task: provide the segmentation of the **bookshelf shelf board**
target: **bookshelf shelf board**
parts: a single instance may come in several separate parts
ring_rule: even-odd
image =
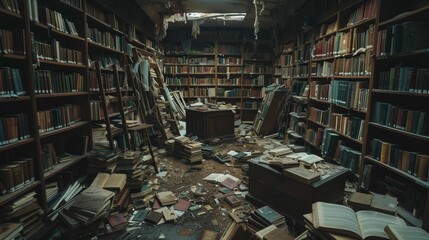
[[[78,41],[82,43],[86,40],[85,39],[81,37],[77,36],[64,32],[60,31],[56,29],[37,22],[31,22],[32,27],[34,27],[48,31],[49,31],[52,33],[54,33],[54,35],[59,36],[63,38],[69,38],[75,40],[73,41]]]
[[[247,75],[269,75],[267,76],[272,75],[274,74],[270,73],[247,73],[245,72],[242,74]]]
[[[392,18],[385,21],[380,22],[378,25],[379,28],[381,28],[387,25],[391,25],[400,22],[404,22],[407,18],[414,17],[416,16],[414,15],[423,14],[421,15],[427,14],[427,12],[429,9],[429,5],[424,6],[413,11],[405,12]]]
[[[200,73],[189,73],[190,76],[205,75],[213,75],[216,73],[212,72],[202,72]]]
[[[184,52],[167,52],[166,55],[169,56],[174,56],[172,57],[177,56],[187,56],[188,54]]]
[[[192,52],[188,54],[190,56],[188,57],[199,56],[214,56],[215,54],[214,52],[210,53],[192,53]]]
[[[332,76],[332,78],[337,79],[370,79],[371,77],[370,75],[360,76],[345,76],[339,75],[336,75]]]
[[[371,122],[369,122],[369,125],[372,126],[386,130],[392,132],[399,134],[402,136],[407,136],[407,137],[423,141],[429,142],[429,136],[420,135],[404,131],[391,127],[385,126],[377,123]]]
[[[362,114],[366,114],[366,111],[359,110],[352,108],[344,106],[339,105],[335,103],[332,103],[332,106],[336,107],[350,111]]]
[[[243,59],[243,61],[254,62],[272,62],[272,60],[270,59]]]
[[[418,57],[423,58],[427,58],[429,54],[429,49],[427,48],[423,49],[422,49],[410,52],[406,52],[398,53],[393,55],[387,56],[377,57],[376,60],[381,61],[397,60],[400,59],[414,58]]]
[[[311,76],[312,79],[329,79],[333,78],[333,76]]]
[[[257,97],[243,96],[243,99],[252,99],[259,100],[264,98],[262,97]]]
[[[194,85],[190,86],[193,88],[204,87],[210,87],[217,86],[214,84],[196,84],[198,85]],[[217,85],[219,86],[224,86],[222,85]],[[228,86],[232,86],[230,85],[225,85]]]
[[[70,67],[79,68],[86,68],[86,66],[81,64],[68,63],[64,63],[51,60],[49,60],[39,59],[39,62],[43,64],[46,64],[58,66]]]
[[[78,122],[73,124],[73,125],[65,127],[58,129],[53,130],[41,133],[40,132],[40,137],[41,139],[44,138],[51,136],[68,131],[70,131],[77,128],[87,125],[90,122],[86,121],[82,121]]]
[[[317,57],[312,59],[311,61],[313,62],[324,61],[328,61],[333,60],[337,57],[335,56],[330,56],[326,57]]]
[[[0,54],[0,59],[9,59],[20,60],[24,60],[27,58],[23,55],[11,54]]]
[[[71,92],[67,93],[59,93],[41,94],[36,94],[36,97],[37,99],[48,98],[67,97],[70,96],[84,96],[88,95],[88,92]]]
[[[2,152],[19,146],[30,143],[34,141],[34,139],[30,137],[30,138],[18,141],[19,142],[16,142],[5,145],[0,146],[0,152]]]
[[[218,56],[222,56],[220,57],[225,56],[242,56],[242,54],[240,53],[218,53]]]
[[[287,133],[291,136],[297,139],[304,139],[304,137],[292,130],[288,130]]]
[[[0,16],[3,17],[3,15],[17,19],[22,19],[22,16],[21,15],[5,9],[1,8],[0,9]]]
[[[402,91],[387,90],[377,89],[373,89],[372,92],[375,93],[383,94],[407,96],[416,97],[428,97],[429,95],[429,94],[425,93],[418,93]]]
[[[225,67],[241,67],[244,65],[238,64],[219,64],[216,66]]]
[[[188,64],[180,63],[164,63],[164,66],[188,66]]]
[[[344,138],[345,138],[351,141],[360,145],[364,144],[362,143],[364,142],[360,141],[359,140],[346,135],[338,131],[333,128],[331,128],[333,131]]]
[[[324,35],[320,37],[317,37],[315,40],[316,42],[324,39],[331,36],[331,35],[335,35],[337,33],[337,29],[336,31],[334,31],[330,33]]]
[[[230,97],[224,96],[217,96],[217,98],[228,99],[239,99],[242,97],[238,96],[228,96]]]
[[[265,86],[262,85],[241,85],[244,87],[251,87],[260,88]]]
[[[164,75],[174,76],[175,75],[180,75],[181,76],[188,75],[188,73],[164,73]]]
[[[294,96],[292,97],[294,102],[302,104],[307,104],[307,97],[299,96]]]
[[[109,31],[115,32],[116,33],[120,35],[124,35],[125,34],[117,29],[116,29],[112,26],[102,21],[87,13],[87,20],[93,24],[97,24],[97,25],[102,27]]]
[[[291,54],[295,51],[292,49],[288,49],[290,50],[283,51],[282,50],[281,55],[284,55]]]
[[[308,78],[308,76],[301,76],[297,77],[299,76],[293,76],[295,77],[291,77],[297,80],[307,80]]]
[[[12,97],[2,98],[0,96],[0,103],[16,102],[19,101],[26,101],[30,100],[30,97],[28,96],[20,96],[18,97],[14,97],[16,98]]]
[[[309,60],[304,60],[306,61],[296,61],[295,64],[298,65],[302,65],[310,63],[309,62]]]
[[[375,22],[375,17],[370,17],[372,18],[368,18],[360,21],[352,25],[348,26],[345,27],[338,30],[338,32],[341,32],[346,31],[351,29],[365,26]]]
[[[370,156],[365,156],[364,159],[377,164],[384,167],[384,168],[401,176],[423,187],[427,189],[429,188],[429,182],[426,182],[412,175],[408,174],[408,173],[396,168],[381,162],[375,159]]]
[[[219,72],[216,74],[221,75],[229,75],[227,74],[232,75],[239,75],[243,74],[239,72],[235,72],[225,73]]]
[[[82,9],[78,7],[61,0],[60,1],[50,0],[49,0],[47,1],[51,4],[56,4],[61,7],[68,10],[69,11],[71,10],[75,12],[76,13],[82,13],[83,15],[83,11]]]
[[[91,41],[93,40],[88,40],[88,47],[100,49],[111,52],[112,53],[123,55],[124,53],[124,52],[108,47],[98,43]]]
[[[201,66],[216,66],[216,64],[214,63],[210,64],[204,63],[200,63],[198,64],[189,64],[190,67]]]
[[[40,181],[35,181],[31,183],[30,183],[19,189],[11,193],[10,193],[0,196],[0,206],[1,206],[7,203],[19,195],[32,189],[36,187],[40,184]]]
[[[75,164],[81,160],[86,158],[87,156],[86,154],[81,156],[76,156],[69,160],[70,161],[55,164],[52,168],[48,170],[43,174],[45,179],[46,180],[67,168]]]
[[[323,124],[313,120],[309,118],[308,117],[308,121],[321,127],[325,128],[329,128],[329,126]]]
[[[331,103],[327,100],[323,100],[310,97],[308,98],[313,101],[318,102],[325,104],[329,104]]]

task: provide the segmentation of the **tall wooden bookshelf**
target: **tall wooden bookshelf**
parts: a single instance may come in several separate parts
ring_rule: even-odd
[[[153,31],[153,24],[134,1],[117,3],[110,1],[111,6],[105,7],[106,3],[93,0],[37,0],[32,1],[12,0],[0,5],[0,16],[2,20],[0,24],[0,38],[1,42],[0,69],[2,76],[0,87],[0,169],[9,168],[11,164],[18,165],[22,178],[8,178],[7,170],[2,171],[0,181],[7,191],[0,194],[0,208],[4,207],[31,192],[36,192],[37,201],[44,213],[43,218],[49,213],[49,205],[46,188],[48,184],[61,180],[60,192],[80,177],[86,175],[87,151],[92,150],[92,123],[90,102],[93,97],[92,92],[94,87],[91,82],[94,68],[91,62],[98,58],[105,66],[101,71],[105,74],[114,73],[109,65],[114,64],[123,68],[130,49],[138,47],[153,55],[162,55],[156,45],[153,36],[144,33]],[[25,230],[25,238],[39,238],[54,226],[56,222],[43,221],[32,229]],[[142,34],[140,46],[124,33],[126,25],[135,27]],[[63,153],[73,153],[72,157],[62,161]],[[114,4],[121,4],[122,8],[114,8]],[[120,74],[125,78],[125,73],[122,69]],[[28,169],[29,175],[22,170]]]
[[[167,46],[164,67],[164,72],[166,83],[171,91],[179,90],[183,92],[185,100],[189,102],[194,101],[198,98],[203,102],[205,101],[213,103],[220,102],[230,103],[237,106],[237,112],[243,121],[253,121],[262,100],[265,94],[264,87],[272,83],[272,54],[271,49],[254,50],[252,41],[243,41],[233,40],[235,36],[225,33],[226,31],[212,31],[210,40],[201,39],[183,42],[165,41],[165,45]],[[223,40],[213,41],[215,39],[221,39]],[[185,51],[186,47],[190,48]]]
[[[360,191],[372,191],[384,194],[390,194],[398,198],[398,214],[411,224],[429,231],[428,151],[424,148],[427,144],[427,112],[427,80],[425,76],[428,66],[422,59],[427,57],[428,35],[423,29],[429,25],[428,15],[429,2],[418,0],[394,5],[388,0],[367,0],[365,1],[349,1],[334,4],[327,1],[318,1],[316,8],[324,9],[330,13],[326,16],[321,16],[309,34],[299,33],[296,41],[294,85],[300,78],[309,85],[309,94],[308,98],[298,96],[292,97],[292,102],[299,102],[307,108],[305,127],[304,141],[307,151],[321,155],[328,161],[333,161],[348,168]],[[295,140],[303,136],[295,132],[294,125],[289,125],[288,138]],[[288,122],[298,116],[293,113]]]

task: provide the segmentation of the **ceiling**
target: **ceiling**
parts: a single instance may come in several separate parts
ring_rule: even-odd
[[[246,16],[243,22],[225,23],[222,21],[207,21],[201,26],[227,26],[236,27],[253,28],[255,16],[255,8],[252,0],[135,0],[155,22],[162,23],[163,16],[167,16],[179,13],[197,12],[234,13],[246,13]],[[260,28],[270,28],[276,23],[281,23],[281,21],[285,21],[305,0],[257,0],[264,3],[264,10],[260,16],[258,16]],[[185,26],[184,23],[175,23],[169,26]]]

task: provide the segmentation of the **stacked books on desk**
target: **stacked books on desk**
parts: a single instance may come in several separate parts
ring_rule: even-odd
[[[279,226],[285,223],[285,219],[283,215],[280,214],[268,206],[264,206],[251,212],[251,214],[247,221],[247,225],[252,229],[255,231],[258,231],[263,229],[271,225]]]

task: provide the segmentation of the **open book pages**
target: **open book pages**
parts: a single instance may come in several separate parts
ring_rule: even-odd
[[[314,225],[316,229],[341,234],[359,239],[365,239],[369,237],[379,237],[389,239],[383,229],[388,224],[405,226],[405,221],[398,217],[378,212],[362,210],[356,213],[349,207],[341,205],[321,202],[315,202],[312,206],[314,221]]]
[[[408,226],[392,225],[388,224],[384,229],[389,238],[389,239],[396,240],[406,240],[410,239],[417,240],[425,240],[429,239],[429,233],[422,229],[417,227]]]

